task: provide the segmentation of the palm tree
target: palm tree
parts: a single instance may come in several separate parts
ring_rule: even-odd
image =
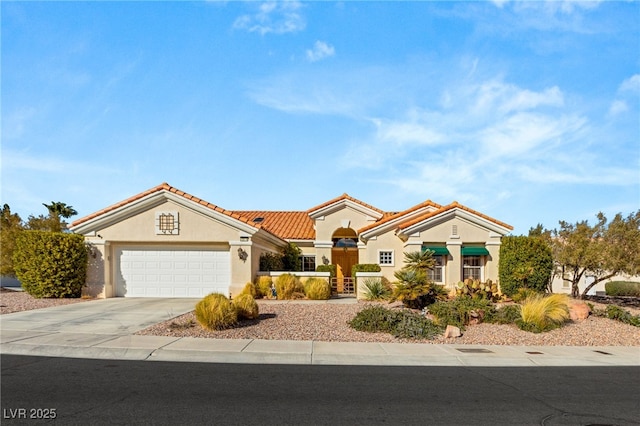
[[[66,203],[60,202],[56,202],[52,201],[50,205],[43,203],[43,204],[48,210],[51,216],[69,218],[72,216],[77,215],[77,211],[71,206],[66,205]]]

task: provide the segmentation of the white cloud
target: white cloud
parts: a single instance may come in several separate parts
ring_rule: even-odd
[[[625,112],[629,109],[628,105],[625,101],[621,100],[614,100],[611,105],[609,109],[609,115],[614,116]]]
[[[328,57],[334,56],[335,52],[334,47],[322,41],[316,41],[314,45],[313,49],[308,49],[306,52],[307,59],[311,62],[315,62],[324,59]]]
[[[640,74],[636,74],[631,77],[623,81],[620,86],[619,89],[620,92],[628,92],[640,94]]]
[[[233,25],[234,29],[242,29],[251,32],[257,32],[263,35],[270,33],[281,34],[295,32],[303,30],[306,25],[304,18],[299,12],[303,5],[297,1],[273,1],[262,3],[259,7],[259,12],[252,14],[242,15],[236,19]]]

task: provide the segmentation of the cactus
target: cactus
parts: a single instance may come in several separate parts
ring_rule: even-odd
[[[500,293],[498,285],[489,279],[483,283],[478,280],[473,280],[468,278],[463,281],[456,284],[455,292],[458,297],[463,296],[470,297],[475,300],[480,299],[484,299],[496,302],[505,300],[505,296]]]

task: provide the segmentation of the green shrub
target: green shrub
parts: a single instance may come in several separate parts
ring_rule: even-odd
[[[539,237],[517,236],[507,236],[502,238],[499,254],[499,279],[501,290],[505,295],[512,296],[520,288],[531,288],[541,293],[547,290],[553,270],[553,255],[550,245],[543,239]]]
[[[475,299],[468,297],[458,297],[451,300],[436,302],[428,307],[428,312],[434,315],[436,324],[443,326],[451,325],[456,326],[463,330],[465,326],[469,324],[473,318],[480,322],[491,322],[495,316],[496,312],[496,308],[489,300],[477,298]]]
[[[304,290],[299,279],[295,276],[291,274],[281,274],[276,280],[275,285],[277,296],[277,298],[282,300],[291,299],[295,298],[295,293],[303,293]]]
[[[504,305],[496,310],[493,316],[486,321],[489,322],[499,324],[514,324],[517,320],[521,319],[520,309],[520,305]]]
[[[527,299],[533,297],[537,295],[541,295],[544,293],[542,293],[530,288],[520,288],[511,296],[513,300],[513,301],[518,303],[522,302]]]
[[[404,269],[394,274],[398,281],[395,285],[391,296],[391,300],[396,301],[401,301],[405,307],[413,309],[421,309],[435,302],[435,301],[446,297],[446,291],[443,286],[434,284],[429,281],[425,273],[421,271]]]
[[[552,294],[548,296],[537,295],[529,298],[524,301],[520,309],[521,319],[516,321],[516,325],[523,330],[536,333],[548,331],[559,327],[570,318],[568,303],[568,296],[565,294]]]
[[[241,295],[245,295],[245,294],[249,295],[253,298],[255,299],[257,297],[258,293],[257,286],[250,282],[245,285],[245,286],[240,294]]]
[[[614,281],[605,283],[605,289],[606,295],[611,296],[625,296],[640,297],[640,282],[618,281]]]
[[[259,260],[259,271],[283,271],[283,263],[281,254],[267,252],[261,254]]]
[[[316,272],[328,272],[330,273],[330,277],[332,278],[336,276],[336,265],[330,264],[328,265],[318,265],[316,268]]]
[[[364,308],[349,322],[349,326],[359,331],[372,332],[383,332],[392,334],[396,337],[400,338],[415,339],[431,339],[442,332],[443,329],[425,317],[415,312],[404,310],[390,310],[381,306],[377,305]]]
[[[234,299],[232,303],[236,310],[239,319],[257,319],[259,315],[259,308],[257,303],[253,297],[249,294],[241,294]]]
[[[237,323],[237,312],[236,308],[228,298],[221,294],[213,293],[206,296],[196,304],[195,311],[195,316],[198,323],[204,328],[210,330],[219,330],[231,327]]]
[[[351,273],[351,277],[356,277],[356,273],[361,272],[380,272],[381,268],[379,264],[357,264],[352,266]]]
[[[366,300],[385,300],[389,298],[391,294],[391,289],[389,285],[381,278],[376,278],[370,277],[363,280],[364,296]]]
[[[25,291],[36,298],[57,298],[80,297],[86,281],[86,275],[88,255],[83,235],[59,233],[44,231],[23,231],[18,234],[13,258],[16,275]]]
[[[331,295],[331,288],[329,283],[326,279],[318,278],[313,277],[306,280],[304,284],[304,291],[307,297],[312,300],[328,300]]]
[[[270,276],[260,276],[256,278],[256,285],[255,283],[257,289],[258,297],[262,297],[270,299],[272,296],[272,289],[273,281]]]
[[[618,306],[614,305],[609,305],[604,309],[595,309],[592,307],[591,309],[594,315],[611,319],[619,321],[633,326],[640,327],[640,315],[633,315],[629,312]]]

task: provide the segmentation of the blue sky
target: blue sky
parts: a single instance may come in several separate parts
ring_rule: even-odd
[[[553,229],[560,221],[594,220],[596,212],[629,214],[640,206],[640,3],[636,2],[286,2],[5,2],[1,4],[2,201],[23,217],[45,213],[43,202],[62,201],[77,209],[78,218],[165,182],[229,210],[305,210],[344,193],[387,211],[399,211],[429,199],[444,205],[454,200],[515,226],[514,234],[525,234],[538,223]]]

